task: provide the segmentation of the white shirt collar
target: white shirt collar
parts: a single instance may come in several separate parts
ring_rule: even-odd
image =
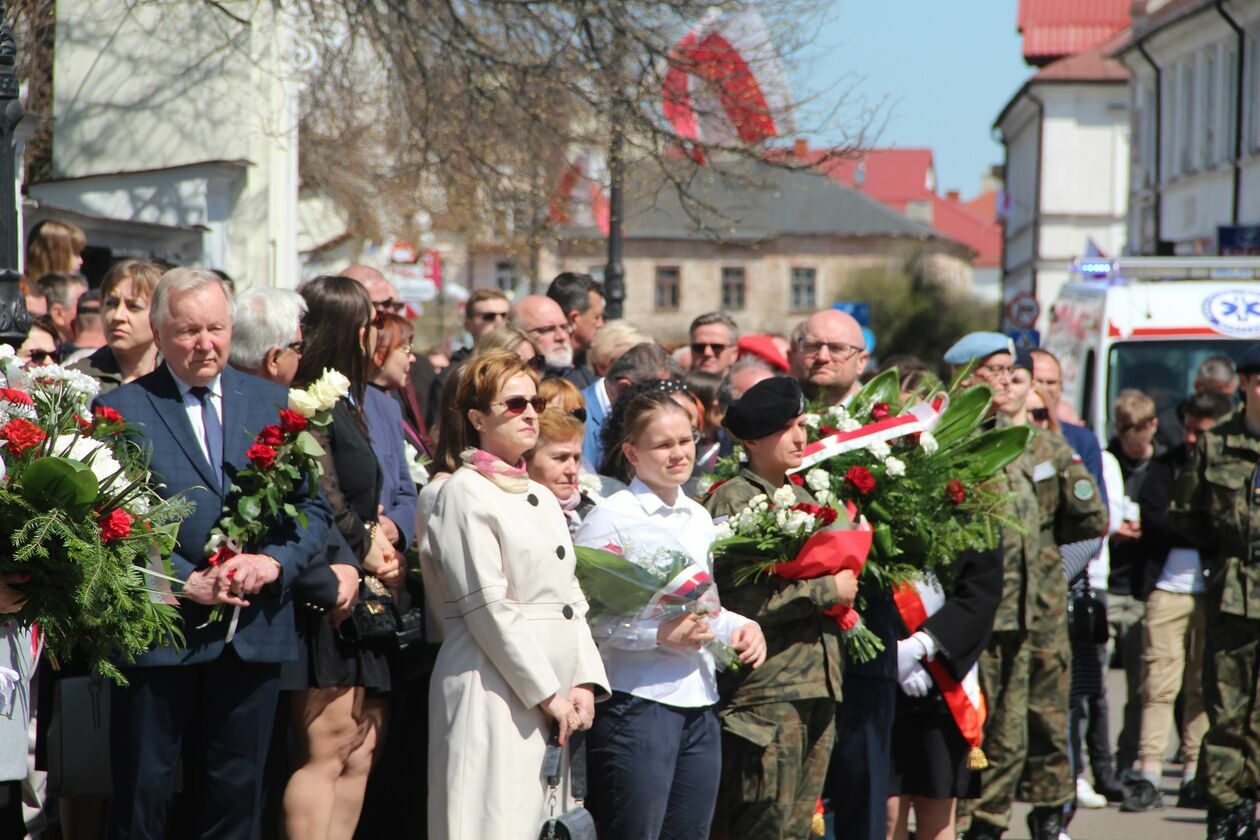
[[[687,500],[680,487],[676,502],[672,505],[668,504],[658,495],[636,476],[631,482],[627,489],[633,494],[639,504],[647,514],[652,515],[663,513],[667,515],[680,512],[685,512]]]
[[[206,386],[213,397],[221,397],[221,385],[222,373],[215,376]],[[182,397],[187,398],[193,386],[186,383],[172,372],[170,373],[173,378]]]

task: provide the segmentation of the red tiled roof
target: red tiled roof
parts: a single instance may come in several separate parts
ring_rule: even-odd
[[[932,150],[922,148],[905,148],[901,149],[873,149],[862,152],[859,157],[836,158],[823,161],[821,167],[824,173],[835,180],[860,191],[890,206],[899,202],[903,207],[893,207],[901,213],[907,200],[925,200],[934,194],[934,171]]]
[[[1023,34],[1023,52],[1025,60],[1030,64],[1041,65],[1062,57],[1087,51],[1103,43],[1127,26],[1130,20],[1131,0],[1020,0],[1016,29]]]
[[[991,216],[986,218],[961,202],[938,196],[932,196],[933,210],[932,228],[950,239],[963,243],[975,251],[976,255],[972,262],[973,268],[994,267],[1000,265],[1002,246],[1002,231],[1000,225]]]
[[[964,206],[985,220],[993,221],[997,220],[997,206],[998,192],[994,190],[987,190],[970,200],[963,202]]]

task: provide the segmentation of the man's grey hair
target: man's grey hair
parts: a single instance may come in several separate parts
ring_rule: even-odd
[[[86,289],[88,284],[84,278],[66,273],[56,272],[50,272],[37,279],[36,284],[40,292],[46,300],[49,306],[59,305],[66,309],[71,309],[72,290],[78,285]]]
[[[606,378],[613,381],[624,379],[634,384],[660,378],[662,372],[667,373],[669,379],[681,379],[683,375],[682,367],[674,360],[658,344],[645,342],[632,347],[620,356],[612,365],[608,371]]]
[[[730,342],[734,345],[738,340],[740,335],[738,325],[732,317],[724,312],[717,311],[703,314],[696,317],[691,323],[689,330],[689,336],[693,335],[698,327],[714,324],[720,324],[726,327],[730,334]]]
[[[234,295],[230,286],[215,272],[207,269],[178,267],[169,270],[163,274],[154,290],[151,301],[150,319],[155,330],[160,330],[169,315],[169,299],[173,295],[192,291],[216,284],[222,291],[228,302],[229,320],[231,320],[234,303]]]
[[[255,288],[236,298],[234,309],[234,320],[230,362],[236,368],[249,371],[256,371],[262,368],[268,352],[273,348],[284,347],[293,341],[307,307],[305,299],[293,290],[276,288]]]
[[[760,358],[750,355],[739,359],[727,370],[717,388],[716,399],[720,407],[725,411],[735,400],[732,383],[733,378],[736,374],[745,370],[754,369],[764,370],[772,375],[780,375],[781,372]]]
[[[1202,362],[1198,368],[1195,377],[1195,383],[1220,387],[1230,387],[1235,382],[1237,375],[1233,361],[1227,357],[1218,355],[1209,357]]]

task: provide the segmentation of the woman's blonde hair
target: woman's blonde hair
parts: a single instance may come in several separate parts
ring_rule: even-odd
[[[572,383],[567,380],[556,378],[549,378],[539,383],[539,395],[547,400],[548,408],[557,408],[567,413],[576,409],[585,408],[585,401],[579,389]]]
[[[23,281],[27,291],[33,291],[36,281],[45,274],[55,272],[71,273],[74,269],[72,262],[73,258],[80,255],[86,246],[86,237],[82,230],[71,224],[50,219],[39,222],[31,229],[27,242],[25,267]]]
[[[112,266],[105,275],[100,286],[100,294],[103,301],[125,282],[130,281],[134,293],[148,301],[152,300],[153,293],[163,273],[163,269],[154,263],[136,259],[125,259]]]
[[[538,346],[525,334],[511,327],[503,326],[484,335],[476,341],[472,350],[472,359],[494,350],[502,350],[515,353],[522,343],[529,343],[534,350],[536,355],[540,353]]]
[[[584,424],[565,410],[549,405],[539,417],[539,435],[536,447],[548,442],[567,441],[576,438],[580,441],[584,438],[585,430]]]

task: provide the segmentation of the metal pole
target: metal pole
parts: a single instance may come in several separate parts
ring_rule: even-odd
[[[614,128],[609,154],[610,200],[608,247],[608,259],[604,275],[604,290],[606,302],[606,316],[609,320],[622,318],[625,295],[624,268],[622,261],[623,227],[623,138],[619,128]]]
[[[0,1],[0,341],[15,343],[21,341],[29,327],[31,320],[20,285],[21,277],[17,270],[22,242],[22,234],[19,225],[15,153],[15,135],[17,127],[23,117],[23,109],[19,99],[19,82],[16,70],[16,46],[3,3]]]

